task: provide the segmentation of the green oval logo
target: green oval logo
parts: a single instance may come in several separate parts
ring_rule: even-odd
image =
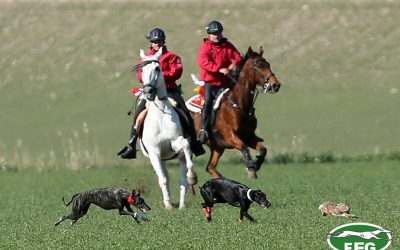
[[[332,249],[339,250],[383,250],[389,247],[391,243],[392,239],[391,235],[391,231],[376,225],[367,223],[351,223],[337,227],[330,232],[327,236],[327,241],[329,245]]]

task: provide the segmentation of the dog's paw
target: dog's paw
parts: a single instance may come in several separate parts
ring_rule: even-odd
[[[142,220],[146,222],[149,222],[150,220],[144,216],[140,214],[136,214],[135,218],[136,217],[138,219]]]

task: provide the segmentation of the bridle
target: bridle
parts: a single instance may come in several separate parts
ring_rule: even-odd
[[[275,75],[270,69],[270,74],[266,76],[261,73],[258,66],[256,64],[257,61],[266,62],[264,59],[260,59],[252,62],[252,65],[255,73],[257,73],[259,77],[263,79],[263,87],[264,93],[268,92],[272,92],[272,87],[269,81],[272,76],[276,76]]]
[[[145,95],[149,95],[153,96],[153,94],[157,92],[158,87],[150,85],[152,84],[150,83],[146,84],[143,84],[143,91]],[[138,64],[133,67],[132,71],[136,71],[140,68],[142,68],[151,63],[157,63],[160,68],[160,64],[158,60],[149,60],[147,61],[143,61],[142,63]],[[153,98],[149,98],[148,96],[145,98],[152,101]],[[156,82],[157,82],[158,78],[158,76],[153,80]],[[166,98],[165,96],[164,98],[160,98],[160,100],[162,100]],[[158,73],[160,73],[159,70]]]
[[[263,79],[263,93],[270,92],[272,92],[272,86],[269,81],[272,76],[276,76],[275,75],[270,69],[270,74],[266,76],[261,73],[259,68],[261,68],[256,65],[258,61],[259,62],[265,62],[266,64],[266,60],[264,58],[258,59],[253,60],[252,58],[252,67],[254,71],[254,74]],[[252,99],[253,99],[251,104],[249,107],[248,113],[250,116],[254,115],[253,107],[254,107],[257,98],[260,91],[256,86],[253,90],[249,90],[252,95]],[[247,87],[244,83],[239,83],[236,79],[229,75],[228,75],[231,80],[237,85],[242,86],[246,88]],[[237,107],[237,105],[232,103],[235,103],[232,100],[231,101],[232,106]],[[246,59],[249,60],[250,58]]]
[[[266,62],[266,60],[262,58],[262,59],[253,60],[252,65],[253,71],[254,69],[254,74],[256,74],[261,78],[263,79],[263,93],[270,92],[272,92],[272,86],[269,81],[271,77],[275,76],[275,74],[270,70],[271,73],[270,74],[266,76],[261,73],[258,66],[255,64],[258,62]],[[241,84],[234,78],[228,74],[228,77],[236,84],[241,85],[245,86],[242,84]],[[257,95],[259,91],[256,87],[255,89],[251,91],[251,92],[257,96]]]

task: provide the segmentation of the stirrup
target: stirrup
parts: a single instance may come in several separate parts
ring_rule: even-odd
[[[208,134],[207,130],[203,129],[201,129],[198,133],[197,139],[203,144],[207,141],[208,137],[209,137]]]

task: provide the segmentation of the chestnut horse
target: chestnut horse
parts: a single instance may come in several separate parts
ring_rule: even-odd
[[[280,82],[271,70],[270,64],[263,56],[263,49],[261,46],[258,53],[253,51],[250,46],[239,68],[240,73],[237,79],[232,79],[233,85],[230,90],[222,99],[219,108],[216,112],[214,121],[211,125],[211,131],[209,138],[206,143],[210,149],[210,156],[206,169],[214,179],[222,176],[216,169],[219,160],[225,150],[234,148],[241,151],[247,170],[248,177],[257,178],[256,171],[259,170],[267,154],[267,149],[263,144],[263,139],[257,136],[255,132],[257,125],[257,120],[254,113],[254,105],[258,92],[257,86],[261,86],[264,92],[275,93],[279,91],[280,87]],[[192,112],[197,133],[201,128],[201,113]],[[249,148],[257,150],[258,154],[255,161],[252,160]]]

